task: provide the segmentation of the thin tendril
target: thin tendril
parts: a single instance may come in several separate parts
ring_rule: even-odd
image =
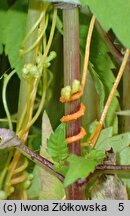
[[[27,174],[25,173],[23,174],[22,175],[11,180],[11,185],[15,185],[22,182],[26,180],[27,176]]]
[[[81,83],[82,87],[82,91],[84,91],[86,80],[88,70],[88,66],[90,53],[90,48],[92,36],[93,31],[95,22],[96,19],[94,15],[93,15],[90,22],[89,30],[86,43],[85,54],[83,68],[82,79]]]
[[[17,123],[17,128],[16,132],[20,130],[21,127],[26,113],[27,109],[27,103],[26,106],[25,105],[24,110],[22,114],[20,120],[18,125]]]
[[[30,128],[38,118],[43,108],[44,102],[45,102],[46,92],[46,77],[45,73],[47,72],[44,72],[44,78],[43,87],[44,85],[42,96],[41,101],[39,105],[38,109],[36,113],[32,119],[27,125],[25,129],[23,129],[17,133],[18,136],[22,136],[20,135],[26,132],[26,129],[27,131],[29,127]]]
[[[25,37],[23,41],[22,45],[24,48],[25,43],[26,43],[30,36],[34,31],[41,21],[45,15],[46,11],[43,11],[43,14],[42,12],[39,18],[33,26]]]
[[[14,174],[17,174],[23,171],[27,168],[28,164],[29,163],[27,159],[25,157],[25,161],[22,165],[15,169]]]
[[[50,48],[52,43],[53,38],[56,25],[57,15],[57,9],[54,9],[53,17],[52,20],[53,20],[51,29],[50,34],[46,48],[45,48],[43,56],[41,61],[39,65],[39,67],[43,68],[44,63]]]
[[[16,70],[14,70],[8,75],[4,75],[4,80],[2,94],[2,98],[4,107],[7,117],[9,125],[9,129],[12,130],[13,130],[13,126],[10,113],[8,107],[7,103],[6,94],[7,86],[9,82],[12,77],[16,72]]]
[[[2,183],[7,172],[9,164],[10,164],[10,161],[13,155],[13,150],[9,152],[8,158],[6,162],[5,166],[0,176],[0,189],[2,187]]]
[[[0,118],[0,122],[8,122],[8,119]],[[10,120],[13,122],[11,123],[16,123],[18,122],[14,119]]]
[[[48,14],[46,20],[45,25],[43,25],[43,30],[42,28],[41,35],[40,33],[37,39],[34,43],[35,44],[33,44],[26,50],[24,50],[22,54],[26,54],[36,47],[39,42],[43,36],[47,28],[48,22]]]

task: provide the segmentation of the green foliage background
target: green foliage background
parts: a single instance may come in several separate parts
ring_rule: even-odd
[[[68,155],[67,145],[65,139],[65,125],[60,123],[60,118],[63,114],[65,108],[59,103],[60,91],[63,84],[63,44],[62,46],[63,40],[62,18],[61,11],[58,11],[57,27],[55,33],[51,49],[57,52],[57,59],[52,63],[51,68],[53,80],[47,93],[50,94],[50,99],[46,100],[45,108],[48,114],[46,117],[41,115],[35,125],[31,129],[28,145],[40,154],[50,160],[54,162],[54,169],[66,175],[64,184],[51,174],[30,162],[29,164],[28,171],[34,174],[34,178],[28,193],[30,199],[62,199],[65,194],[65,187],[77,180],[84,178],[94,171],[96,166],[102,162],[106,156],[104,152],[112,148],[116,156],[117,164],[124,165],[130,164],[130,149],[129,144],[130,136],[130,132],[118,134],[119,124],[116,112],[120,110],[120,106],[119,102],[120,92],[117,91],[109,108],[108,114],[106,118],[104,127],[96,144],[95,150],[90,151],[86,147],[81,158],[74,155]],[[11,6],[5,1],[0,1],[0,63],[4,57],[5,68],[10,70],[12,69],[16,69],[15,79],[21,80],[23,64],[23,60],[20,55],[20,51],[25,34],[27,13],[27,1],[18,0]],[[102,0],[81,0],[82,7],[79,13],[80,21],[80,46],[81,64],[84,54],[90,19],[87,12],[82,8],[88,6],[92,13],[94,13],[104,30],[108,32],[111,28],[115,35],[125,48],[130,48],[130,27],[129,29],[130,18],[129,14],[130,10],[130,0],[123,1],[121,0],[110,0],[106,1]],[[89,66],[90,75],[94,84],[97,97],[98,110],[97,119],[98,119],[102,112],[107,99],[115,80],[115,74],[117,74],[117,68],[110,56],[107,46],[100,36],[97,30],[95,29],[92,37],[91,52]],[[1,172],[7,159],[8,151],[0,150],[0,172]],[[129,194],[130,186],[128,174],[120,175],[120,177],[127,186]],[[19,80],[16,87],[10,83],[9,85],[12,90],[7,92],[8,97],[13,97],[13,89],[19,88]],[[92,125],[92,132],[94,129],[93,125],[84,123],[85,130],[89,130]],[[89,106],[89,100],[84,99],[84,95],[82,99],[86,106]],[[7,123],[0,123],[0,127],[8,127]],[[4,111],[2,105],[0,108],[0,115],[3,115]],[[10,101],[9,106],[19,103],[17,98],[17,103]],[[87,122],[86,115],[82,118],[82,122]],[[40,129],[47,124],[46,131]],[[46,139],[43,143],[43,137],[46,132]],[[67,168],[66,164],[66,160],[69,165]],[[89,97],[94,94],[90,92]],[[11,112],[12,115],[17,113]],[[0,65],[1,72],[3,72]],[[2,87],[2,81],[0,80],[1,84]],[[50,25],[48,31],[50,30]],[[32,137],[38,135],[34,138]]]

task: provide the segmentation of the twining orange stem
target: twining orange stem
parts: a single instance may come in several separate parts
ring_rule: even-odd
[[[79,92],[78,92],[73,95],[68,99],[66,99],[62,97],[60,97],[60,102],[65,103],[74,101],[79,99],[83,94],[82,90]]]
[[[73,114],[71,114],[64,116],[59,120],[62,122],[66,122],[78,119],[79,118],[84,115],[86,107],[85,107],[83,103],[81,103],[80,108],[78,111]]]
[[[129,58],[130,52],[130,51],[128,48],[125,53],[123,61],[120,68],[116,79],[110,93],[106,103],[102,114],[99,122],[100,124],[96,129],[94,134],[91,140],[91,144],[90,145],[92,149],[94,147],[96,142],[98,138],[104,123],[108,110],[112,101],[114,95],[116,91],[120,81],[125,70],[125,68],[127,64]]]
[[[67,143],[70,144],[77,141],[81,140],[86,134],[86,132],[84,128],[81,128],[81,129],[80,133],[74,136],[66,138]]]
[[[69,102],[76,100],[77,100],[83,95],[86,81],[88,71],[88,67],[90,52],[90,48],[92,36],[93,31],[95,22],[95,18],[96,19],[94,15],[93,15],[91,20],[90,23],[90,24],[87,37],[86,43],[85,54],[84,59],[84,63],[82,75],[81,86],[81,91],[76,93],[69,98],[70,99],[65,99],[62,97],[60,97],[60,102],[64,103]]]
[[[88,70],[88,66],[90,53],[90,47],[92,36],[93,31],[95,22],[95,16],[92,16],[92,19],[91,19],[88,33],[86,43],[85,54],[84,59],[84,63],[82,76],[81,85],[81,91],[74,94],[68,99],[67,100],[62,97],[60,97],[60,102],[65,103],[74,101],[80,99],[84,92],[84,91],[86,80]],[[81,103],[80,109],[76,112],[72,114],[70,114],[61,118],[61,122],[67,122],[78,119],[79,118],[84,115],[85,111],[85,106]],[[86,134],[86,132],[84,128],[81,128],[80,133],[76,135],[71,137],[66,138],[67,143],[70,144],[77,141],[81,140]]]

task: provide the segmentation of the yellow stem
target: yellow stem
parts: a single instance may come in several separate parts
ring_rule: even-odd
[[[27,168],[28,164],[28,160],[26,158],[25,161],[21,166],[16,169],[15,168],[14,175],[19,173],[23,171]]]
[[[110,93],[106,103],[102,114],[99,122],[100,124],[96,129],[92,139],[91,140],[91,145],[90,143],[91,148],[93,148],[97,140],[102,128],[105,119],[109,108],[113,98],[118,86],[122,76],[125,70],[125,68],[127,64],[130,53],[130,51],[128,48],[125,53],[124,58],[119,71],[116,79]]]
[[[45,25],[43,25],[43,28],[41,32],[38,37],[34,43],[34,44],[31,45],[28,49],[24,50],[24,54],[26,54],[36,47],[39,42],[43,36],[46,30],[48,23],[48,15],[46,19]]]
[[[46,50],[45,48],[44,53],[41,61],[39,65],[40,68],[43,68],[44,63],[48,53],[51,46],[54,34],[55,30],[56,23],[57,17],[57,9],[54,9],[52,25],[51,29],[50,34],[47,45],[46,46]]]
[[[38,118],[43,108],[44,102],[45,102],[46,92],[46,78],[47,80],[46,76],[45,72],[46,74],[46,70],[44,73],[43,88],[42,96],[38,109],[36,113],[32,119],[33,120],[29,121],[25,128],[18,132],[17,134],[20,138],[22,135],[22,134],[26,132],[34,123]]]
[[[25,172],[24,174],[11,180],[11,185],[15,185],[22,182],[26,180],[27,176],[27,174]]]
[[[0,188],[2,188],[2,183],[6,174],[8,170],[8,167],[10,163],[10,161],[13,155],[13,150],[9,152],[9,155],[4,168],[2,171],[1,175],[0,176]]]
[[[10,165],[9,170],[9,174],[8,174],[6,182],[7,182],[6,184],[6,188],[5,186],[7,192],[8,192],[10,185],[10,181],[14,173],[14,171],[17,165],[20,158],[20,154],[21,155],[19,151],[15,151],[14,157],[11,164]]]
[[[85,54],[84,61],[83,69],[82,78],[81,84],[82,86],[82,91],[84,91],[86,80],[88,70],[88,66],[90,53],[90,48],[92,36],[93,31],[95,22],[95,18],[96,19],[94,15],[93,15],[91,19],[89,28],[86,42]]]
[[[25,37],[23,42],[22,45],[24,47],[27,41],[31,35],[37,27],[44,17],[46,12],[46,10],[42,12],[39,18],[33,26]],[[24,54],[24,53],[23,52],[23,54]]]

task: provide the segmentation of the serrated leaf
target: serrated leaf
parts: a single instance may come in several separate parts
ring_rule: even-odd
[[[89,154],[86,159],[81,157],[79,157],[75,155],[70,155],[68,159],[67,160],[69,163],[69,169],[67,173],[65,178],[64,185],[67,186],[71,184],[77,180],[80,179],[87,177],[88,175],[94,171],[96,166],[101,163],[101,162],[104,158],[105,154],[100,152],[96,153],[96,151],[92,151],[94,152]]]
[[[119,135],[114,136],[109,138],[104,139],[104,141],[102,138],[102,141],[96,143],[95,149],[102,150],[109,150],[111,147],[115,153],[119,153],[120,152],[129,145],[130,141],[129,142],[130,138],[130,134],[128,131],[127,133],[123,133]]]
[[[47,171],[47,170],[40,167],[36,165],[33,172],[34,176],[34,178],[31,186],[29,190],[28,191],[28,195],[30,199],[36,199],[36,197],[41,200],[58,200],[62,199],[65,195],[65,192],[63,184],[61,183],[59,179],[52,174]],[[42,144],[40,150],[40,155],[41,155],[49,160],[53,162],[51,155],[48,154],[47,149],[47,140],[52,132],[53,132],[49,118],[46,112],[43,113],[42,122]]]
[[[68,150],[67,143],[65,139],[65,123],[64,125],[63,123],[59,125],[53,134],[51,134],[50,138],[49,136],[48,145],[48,152],[55,161],[59,162],[65,159],[68,155]]]
[[[98,75],[104,87],[105,93],[105,97],[104,106],[108,98],[110,92],[113,86],[115,79],[114,75],[112,71],[115,67],[109,55],[108,56],[108,51],[109,51],[105,44],[101,39],[97,31],[94,31],[93,38],[91,46],[90,60],[93,65],[94,65],[94,69]],[[115,133],[119,132],[117,130],[118,126],[117,117],[115,114],[115,112],[119,110],[119,103],[117,99],[118,93],[119,92],[116,92],[110,105],[105,121],[105,127],[107,127],[114,126],[113,131],[114,129],[114,133]],[[101,92],[100,93],[101,95]]]
[[[99,150],[91,150],[88,156],[88,159],[94,160],[98,162],[98,163],[102,163],[106,155],[105,156],[105,151]]]
[[[17,1],[9,10],[7,13],[7,22],[8,24],[4,32],[5,44],[5,48],[6,56],[7,54],[12,68],[15,68],[20,78],[21,74],[23,65],[22,57],[21,59],[19,52],[24,36],[25,32],[26,20],[26,14],[23,9],[21,1]]]
[[[89,5],[90,9],[96,16],[98,20],[104,29],[107,31],[112,28],[112,29],[118,38],[126,47],[130,48],[130,42],[129,37],[130,39],[130,29],[128,28],[130,21],[129,10],[130,12],[130,1],[128,0],[124,2],[123,0],[110,0],[106,1],[102,0],[80,0],[81,4],[84,5]]]

